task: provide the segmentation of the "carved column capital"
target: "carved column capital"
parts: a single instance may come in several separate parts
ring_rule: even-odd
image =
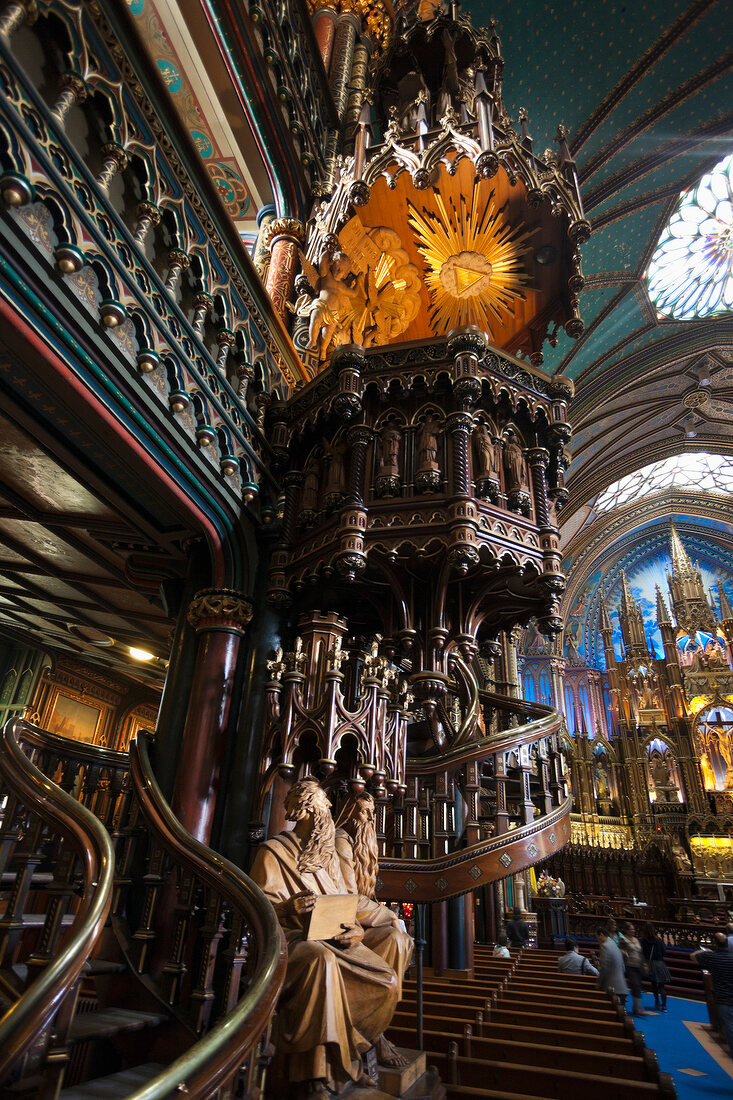
[[[284,217],[275,219],[266,227],[264,238],[264,243],[266,248],[271,249],[272,245],[276,238],[281,237],[287,238],[302,247],[305,243],[305,229],[303,225],[298,219]]]
[[[448,415],[445,422],[445,427],[448,432],[460,431],[469,432],[473,429],[474,423],[473,417],[470,413],[464,412],[455,412]]]
[[[347,440],[352,447],[359,444],[367,446],[370,443],[374,435],[374,431],[367,424],[359,424],[351,427],[347,433]]]
[[[252,603],[238,591],[229,589],[212,589],[199,591],[188,607],[187,621],[197,632],[222,630],[230,633],[243,634],[252,617]]]
[[[535,447],[529,449],[527,452],[527,458],[530,466],[542,466],[546,468],[549,462],[549,453],[544,447]]]

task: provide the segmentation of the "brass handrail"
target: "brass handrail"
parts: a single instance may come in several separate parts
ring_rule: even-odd
[[[162,1072],[128,1096],[125,1100],[162,1100],[185,1092],[190,1100],[212,1096],[218,1086],[246,1060],[266,1027],[284,980],[286,963],[286,949],[283,934],[273,908],[261,890],[235,865],[191,836],[172,813],[152,773],[148,753],[148,735],[139,732],[130,747],[130,767],[133,786],[148,827],[153,826],[160,844],[178,861],[227,898],[230,904],[247,913],[263,956],[247,992],[232,1011],[222,1019],[200,1040]]]
[[[77,979],[106,921],[111,904],[114,868],[114,855],[109,835],[96,817],[43,774],[24,754],[18,742],[18,736],[27,724],[16,718],[9,721],[0,732],[0,771],[6,778],[13,792],[23,800],[23,804],[69,839],[77,850],[83,866],[84,887],[80,903],[66,944],[56,958],[44,968],[39,976],[0,1020],[0,1081],[8,1073],[19,1057],[26,1053],[32,1040],[48,1026]]]

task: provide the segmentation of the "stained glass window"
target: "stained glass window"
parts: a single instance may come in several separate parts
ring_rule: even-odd
[[[733,155],[720,162],[711,172],[704,175],[697,186],[683,193],[679,203],[662,234],[647,270],[648,293],[660,316],[685,320],[733,310]]]
[[[634,503],[640,498],[672,489],[693,490],[700,492],[727,494],[733,492],[733,458],[720,455],[699,452],[674,456],[645,466],[613,483],[598,496],[595,507],[596,514],[601,514],[630,503]]]

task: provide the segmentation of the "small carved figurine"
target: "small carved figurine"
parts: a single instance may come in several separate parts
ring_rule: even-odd
[[[504,465],[507,477],[507,489],[524,492],[528,491],[525,460],[521,448],[514,438],[513,434],[508,433],[504,449]]]
[[[330,444],[324,438],[323,443],[324,449],[330,460],[328,466],[324,489],[324,493],[327,498],[331,494],[344,494],[346,489],[346,477],[345,466],[346,444],[342,441]]]
[[[381,445],[378,471],[379,475],[391,477],[399,476],[399,455],[401,439],[401,433],[394,425],[389,424],[381,431]]]
[[[418,452],[417,471],[439,471],[439,466],[437,462],[439,423],[432,414],[421,425],[418,438]]]
[[[476,477],[481,478],[487,477],[499,481],[499,470],[497,450],[486,425],[480,422],[473,431],[474,444],[477,462]]]

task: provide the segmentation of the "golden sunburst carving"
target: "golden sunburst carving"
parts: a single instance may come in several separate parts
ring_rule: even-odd
[[[433,189],[432,196],[435,209],[418,208],[408,199],[409,222],[417,237],[417,248],[425,262],[425,282],[431,298],[430,319],[435,331],[445,331],[468,324],[475,324],[489,332],[514,312],[515,303],[526,298],[522,290],[529,282],[522,263],[534,231],[512,226],[506,220],[508,202],[498,208],[493,188],[482,203],[479,196],[481,181],[475,181],[470,197],[461,195],[457,206],[452,197],[447,205],[439,190]]]

